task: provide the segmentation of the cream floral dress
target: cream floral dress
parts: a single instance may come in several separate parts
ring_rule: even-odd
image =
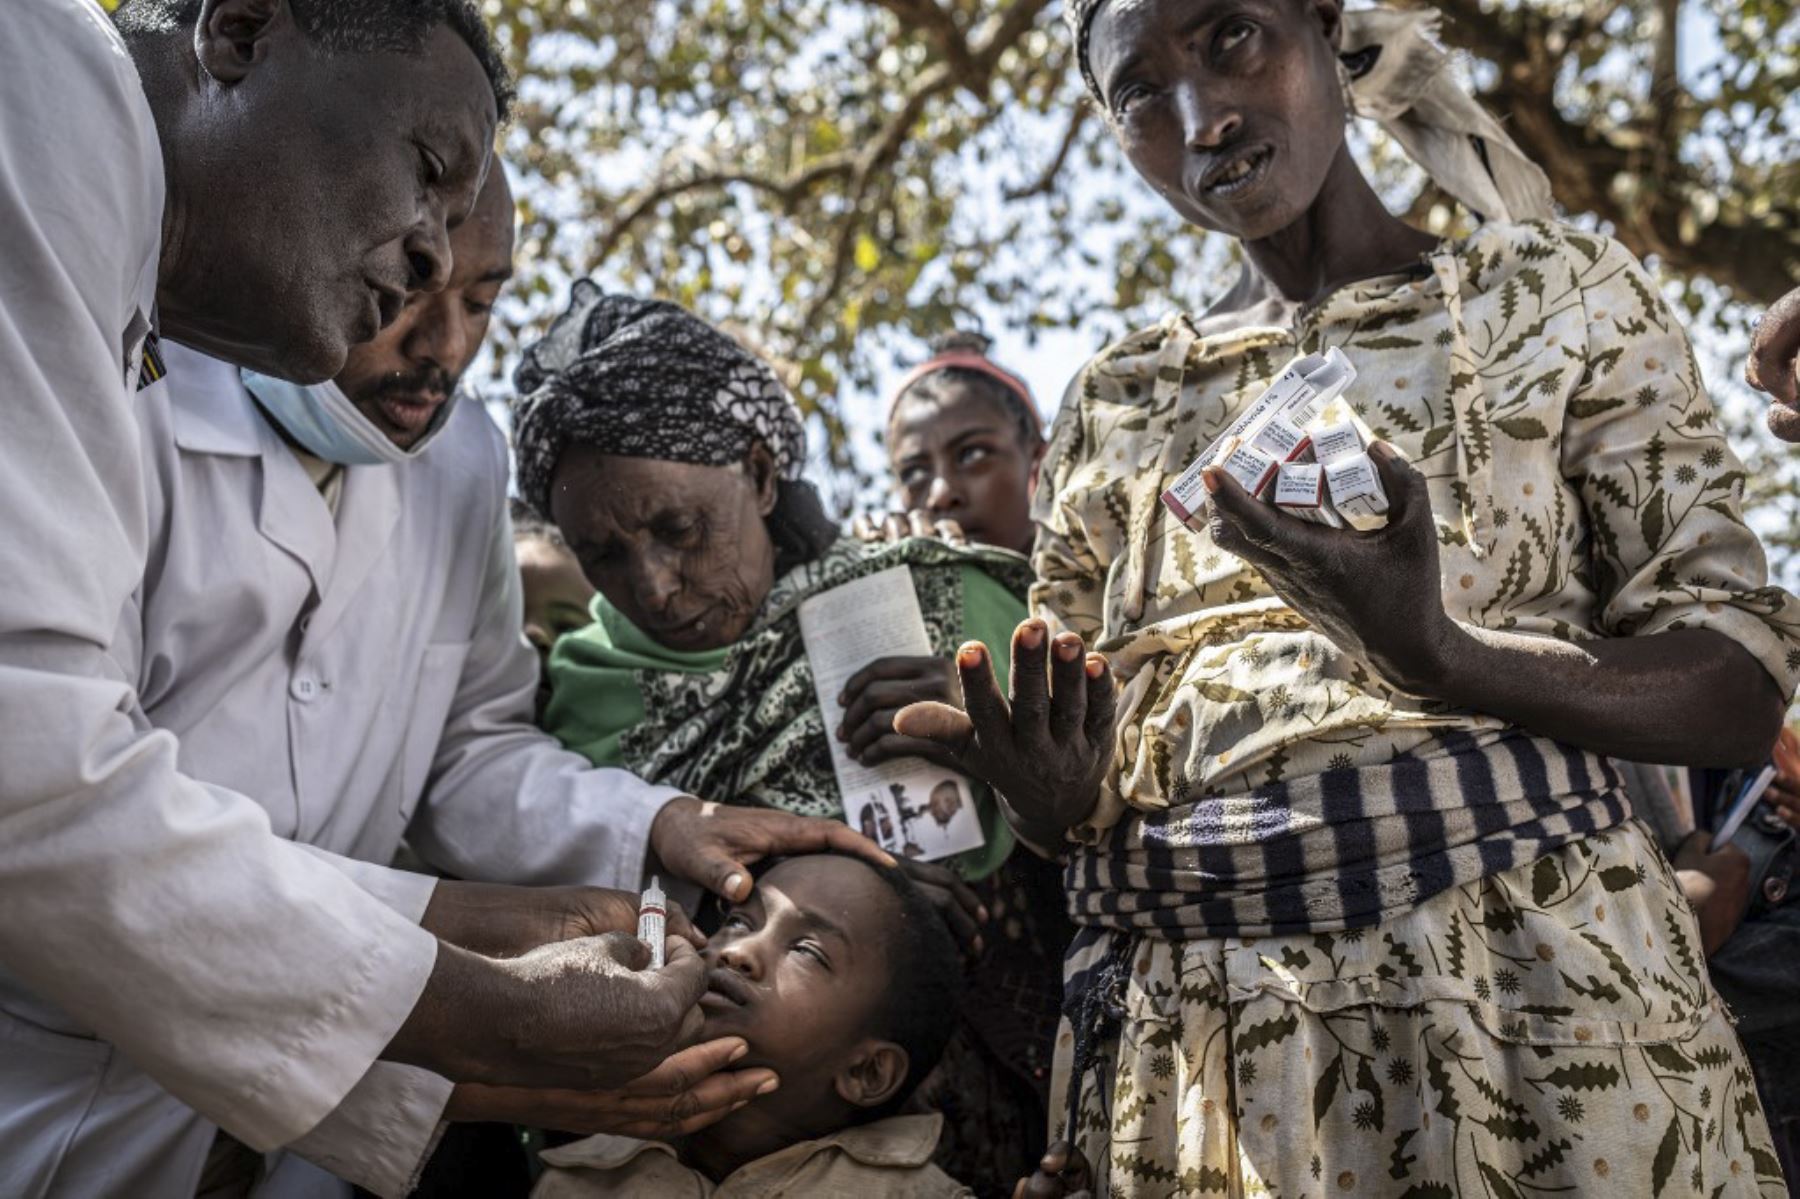
[[[1614,241],[1550,223],[1494,224],[1430,254],[1419,273],[1363,282],[1269,324],[1225,327],[1177,315],[1106,350],[1077,377],[1058,419],[1039,497],[1036,610],[1110,655],[1123,687],[1116,764],[1092,821],[1072,835],[1092,848],[1133,816],[1323,773],[1434,755],[1441,743],[1506,739],[1503,721],[1400,694],[1308,626],[1247,566],[1163,511],[1158,494],[1294,354],[1337,345],[1356,363],[1353,406],[1427,476],[1438,524],[1444,603],[1458,621],[1571,641],[1708,627],[1744,646],[1791,696],[1800,673],[1800,603],[1767,582],[1763,551],[1742,520],[1743,469],[1725,445],[1683,332],[1637,261]],[[1371,928],[1268,938],[1136,939],[1103,1069],[1078,1081],[1073,1133],[1099,1171],[1102,1193],[1452,1196],[1785,1194],[1738,1040],[1706,977],[1692,917],[1654,843],[1631,821],[1499,874],[1454,886]],[[1064,1028],[1058,1084],[1068,1092],[1073,1031]],[[1093,965],[1091,943],[1068,963],[1074,979]]]

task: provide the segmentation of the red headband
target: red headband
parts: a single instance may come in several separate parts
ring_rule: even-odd
[[[969,350],[956,350],[941,354],[913,369],[902,381],[894,393],[889,409],[890,422],[900,400],[912,386],[927,375],[949,369],[962,369],[974,371],[996,380],[1019,397],[1032,423],[1034,431],[1041,438],[1044,432],[1042,419],[1028,386],[1023,379],[1002,368],[982,354]]]

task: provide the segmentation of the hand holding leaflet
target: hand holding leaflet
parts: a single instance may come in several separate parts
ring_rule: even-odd
[[[846,822],[897,856],[932,861],[979,847],[985,842],[969,781],[959,774],[915,757],[865,767],[850,757],[844,744],[835,738],[828,738],[834,772],[843,803]],[[801,605],[799,617],[820,708],[830,729],[844,716],[838,700],[848,681],[868,663],[881,658],[926,656],[932,652],[909,569],[896,566],[812,597]]]

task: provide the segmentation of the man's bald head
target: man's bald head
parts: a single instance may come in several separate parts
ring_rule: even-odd
[[[450,233],[452,264],[447,285],[440,293],[412,293],[397,319],[372,340],[353,348],[337,382],[356,407],[398,446],[409,447],[427,431],[442,404],[448,400],[485,339],[492,307],[512,273],[515,219],[514,201],[504,166],[497,158],[467,219]]]

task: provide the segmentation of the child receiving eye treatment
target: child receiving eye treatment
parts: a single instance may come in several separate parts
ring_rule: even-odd
[[[943,919],[903,873],[844,856],[823,854],[779,860],[761,876],[749,900],[733,908],[703,953],[711,972],[702,1039],[742,1036],[750,1048],[738,1067],[754,1064],[777,1071],[781,1086],[712,1126],[670,1145],[602,1134],[542,1154],[549,1169],[534,1191],[534,1199],[585,1199],[613,1194],[645,1197],[857,1194],[936,1199],[973,1194],[931,1164],[943,1116],[895,1114],[939,1058],[954,1022],[962,975],[957,948]]]

